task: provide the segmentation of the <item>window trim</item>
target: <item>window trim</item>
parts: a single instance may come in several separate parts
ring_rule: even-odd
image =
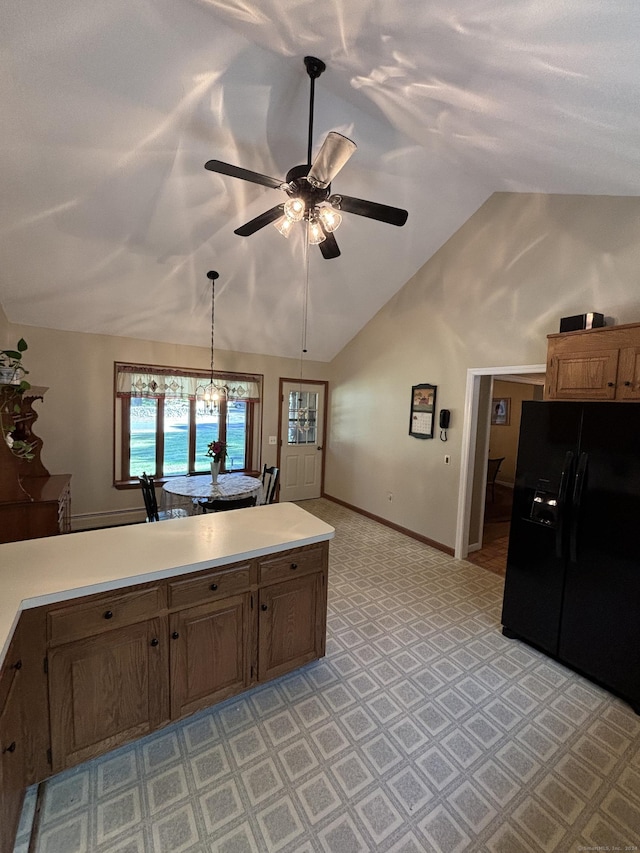
[[[130,402],[132,398],[146,397],[157,401],[156,414],[156,455],[155,459],[156,471],[162,470],[164,463],[164,412],[165,394],[161,392],[137,394],[119,391],[119,374],[136,372],[189,378],[193,388],[193,380],[201,380],[208,384],[211,379],[211,371],[168,366],[148,365],[126,362],[114,362],[114,410],[113,433],[114,437],[113,472],[113,486],[120,489],[139,486],[138,476],[132,476],[129,469],[130,459]],[[220,399],[219,439],[226,440],[228,403],[238,400],[246,403],[245,444],[245,466],[237,471],[254,472],[254,459],[260,456],[263,391],[263,374],[238,373],[231,371],[214,371],[214,380],[237,387],[243,383],[253,383],[257,388],[257,395],[245,399],[241,396]],[[180,396],[169,393],[170,399],[189,399],[188,473],[195,473],[196,431],[196,397],[191,393]],[[152,475],[158,483],[164,482],[176,475],[162,473]]]

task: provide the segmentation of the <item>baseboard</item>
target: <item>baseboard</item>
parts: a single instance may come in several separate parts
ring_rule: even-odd
[[[345,507],[409,537],[434,548],[453,557],[455,553],[453,548],[444,545],[409,529],[367,511],[328,494],[323,492],[322,497]]]
[[[137,507],[136,508],[97,512],[72,515],[71,522],[72,531],[77,532],[108,527],[125,525],[143,522],[146,516],[144,510]]]

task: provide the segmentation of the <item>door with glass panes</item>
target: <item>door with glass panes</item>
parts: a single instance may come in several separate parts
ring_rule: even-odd
[[[280,445],[280,501],[295,501],[320,497],[322,488],[324,419],[325,403],[325,382],[305,382],[282,380],[282,408]]]

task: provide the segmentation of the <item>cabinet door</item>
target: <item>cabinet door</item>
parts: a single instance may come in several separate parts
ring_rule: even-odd
[[[14,678],[3,708],[0,714],[0,850],[12,850],[21,810],[24,789],[23,768],[23,738],[21,729],[22,723],[20,708],[20,677],[17,673]]]
[[[261,588],[259,595],[259,622],[258,679],[263,680],[279,676],[324,655],[324,630],[322,573],[315,573]]]
[[[49,684],[53,773],[74,765],[152,731],[168,719],[168,672],[166,628],[166,619],[158,618],[127,626],[96,636],[57,647],[49,653]]]
[[[624,400],[640,400],[640,345],[638,346],[631,346],[622,348],[620,354],[620,362],[618,376],[617,399]]]
[[[179,611],[170,616],[170,673],[171,712],[173,720],[238,693],[250,684],[250,664],[249,643],[250,639],[249,594],[243,594]]]
[[[547,399],[552,400],[570,399],[577,400],[613,400],[616,395],[616,382],[619,352],[618,348],[555,353],[550,354],[547,382]]]

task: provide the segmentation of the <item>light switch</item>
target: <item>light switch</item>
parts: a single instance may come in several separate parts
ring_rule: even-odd
[[[268,441],[269,445],[277,445],[277,436],[269,436],[269,437]]]

